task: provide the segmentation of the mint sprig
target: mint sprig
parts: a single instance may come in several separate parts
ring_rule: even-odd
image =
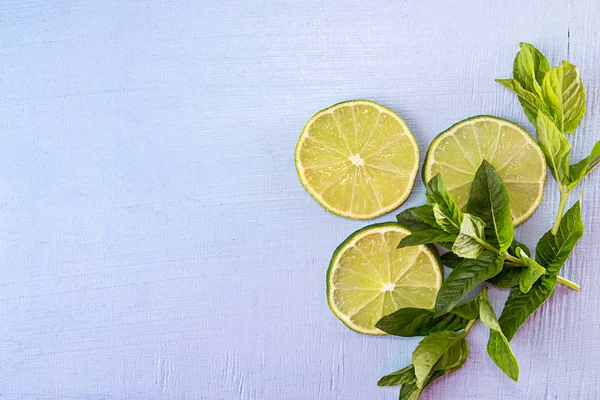
[[[525,321],[550,298],[558,282],[578,292],[580,286],[558,275],[584,231],[581,213],[581,199],[565,212],[569,195],[600,162],[600,140],[588,156],[573,165],[569,158],[573,147],[566,136],[575,132],[586,112],[586,93],[578,68],[565,60],[553,69],[543,54],[530,44],[522,43],[513,63],[513,78],[495,80],[517,95],[527,117],[536,128],[537,140],[561,194],[557,214],[552,228],[541,237],[533,257],[528,247],[515,239],[515,230],[512,220],[509,193],[500,175],[490,163],[483,159],[474,177],[465,209],[460,209],[438,174],[426,183],[426,204],[402,211],[397,217],[398,222],[411,232],[398,243],[399,248],[433,243],[449,251],[441,255],[441,262],[452,270],[439,289],[433,309],[403,308],[381,318],[376,324],[377,328],[391,335],[407,337],[424,336],[412,354],[412,364],[383,377],[377,382],[381,386],[401,386],[399,400],[416,400],[432,382],[459,369],[465,364],[469,354],[468,334],[478,319],[489,329],[488,356],[509,378],[518,381],[520,367],[509,343]],[[499,318],[488,298],[488,289],[492,286],[511,289]],[[470,294],[477,286],[482,288],[474,297]]]
[[[586,95],[584,85],[577,67],[565,60],[560,65],[551,69],[545,56],[531,44],[521,43],[521,48],[514,60],[513,79],[496,79],[496,81],[517,95],[526,115],[536,128],[538,142],[544,154],[552,174],[559,186],[560,192],[559,206],[551,234],[556,235],[567,204],[568,197],[573,190],[600,162],[600,141],[595,144],[590,155],[577,163],[570,164],[569,156],[572,147],[566,136],[575,132],[586,111]]]
[[[576,290],[579,286],[557,275],[583,233],[583,225],[579,200],[561,219],[555,236],[550,230],[538,241],[535,259],[527,247],[514,239],[514,228],[510,211],[510,197],[502,178],[491,164],[484,160],[478,168],[471,186],[466,212],[461,212],[438,174],[425,185],[428,204],[405,210],[397,216],[398,221],[405,224],[412,233],[402,239],[398,247],[435,243],[451,250],[441,256],[442,263],[452,269],[438,290],[434,309],[405,308],[383,317],[375,326],[388,334],[400,336],[425,336],[414,351],[411,366],[380,379],[379,385],[402,385],[400,398],[417,399],[425,388],[434,380],[455,371],[464,364],[461,357],[468,352],[467,334],[478,318],[491,330],[486,351],[494,363],[510,378],[517,381],[519,373],[518,363],[509,343],[525,320],[548,299],[559,281]],[[499,319],[488,299],[486,285],[472,300],[464,301],[468,294],[482,282],[512,289]]]

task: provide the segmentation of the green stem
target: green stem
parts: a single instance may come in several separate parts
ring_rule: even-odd
[[[551,231],[553,235],[556,235],[558,231],[566,206],[568,197],[570,193],[570,191],[566,189],[564,189],[561,185],[561,190],[559,206],[555,219],[554,224]]]
[[[513,266],[516,267],[529,267],[523,261],[511,255],[507,252],[500,252],[500,250],[494,247],[490,244],[484,241],[481,241],[480,244],[485,248],[497,254],[503,254],[505,260]],[[557,281],[575,291],[580,291],[581,288],[578,284],[560,276],[558,276]],[[564,209],[564,205],[562,208]]]
[[[513,264],[524,267],[527,267],[527,265],[521,260],[505,252],[504,255],[505,260]]]
[[[567,279],[563,277],[559,276],[558,275],[557,280],[558,282],[570,288],[571,289],[576,291],[579,292],[581,288],[578,284]]]
[[[467,337],[466,336],[469,332],[479,317],[469,321],[465,327],[462,333],[463,337]],[[486,286],[482,286],[481,291],[477,296],[481,296],[486,297],[488,288]]]
[[[476,319],[470,320],[465,327],[463,331],[463,336],[466,336],[474,324],[477,320],[477,317]]]
[[[505,260],[510,263],[515,265],[516,266],[527,267],[527,266],[524,262],[517,258],[511,255],[506,252],[502,252],[503,255]],[[482,242],[479,242],[484,248],[493,252],[498,255],[501,253],[500,250],[496,248],[490,244],[484,241],[480,241]]]
[[[496,248],[490,244],[482,240],[477,242],[486,249],[496,254],[500,254],[500,250]]]

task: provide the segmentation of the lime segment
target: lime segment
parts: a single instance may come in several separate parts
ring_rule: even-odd
[[[404,307],[433,308],[436,296],[442,282],[442,271],[436,255],[428,246],[418,246],[396,249],[401,239],[410,233],[398,223],[384,223],[369,226],[354,233],[336,249],[332,258],[327,275],[327,294],[330,307],[336,316],[349,327],[357,332],[374,335],[385,334],[374,326],[380,318]]]

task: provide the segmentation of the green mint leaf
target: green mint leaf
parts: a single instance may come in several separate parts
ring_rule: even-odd
[[[453,242],[457,236],[446,232],[440,229],[431,228],[413,232],[409,235],[404,237],[400,242],[397,247],[398,248],[408,247],[417,245],[426,244],[449,242]]]
[[[450,313],[457,315],[467,320],[471,320],[476,319],[479,315],[479,299],[477,296],[464,303],[456,306],[452,309]]]
[[[518,381],[519,369],[518,364],[507,339],[503,333],[498,321],[496,314],[487,296],[487,292],[482,292],[480,295],[479,307],[480,305],[480,319],[490,330],[490,336],[487,347],[487,351],[490,357],[499,368],[508,376],[515,381]]]
[[[550,297],[555,287],[557,279],[556,276],[546,276],[541,277],[531,288],[528,293],[524,293],[518,288],[512,288],[499,321],[502,331],[510,342],[519,328],[527,319],[532,314]]]
[[[378,382],[378,386],[394,386],[413,383],[417,382],[414,373],[414,366],[411,364],[406,367],[385,376],[381,378]]]
[[[396,218],[399,223],[412,232],[433,228],[439,229],[433,213],[433,207],[429,205],[424,205],[407,209],[398,214]]]
[[[441,255],[441,260],[443,265],[452,269],[458,264],[463,261],[464,261],[464,258],[459,256],[454,253],[450,251]]]
[[[436,298],[435,310],[434,311],[436,316],[442,315],[453,309],[466,294],[479,284],[493,277],[499,273],[503,266],[504,259],[503,255],[497,255],[489,251],[485,251],[476,259],[465,259],[455,267],[442,284]]]
[[[391,335],[406,337],[425,336],[431,333],[439,331],[457,331],[463,329],[469,321],[456,314],[448,314],[438,317],[434,317],[433,311],[425,309],[413,308],[402,308],[393,313],[383,317],[377,322],[376,327],[381,330]]]
[[[444,371],[443,375],[451,373],[456,371],[462,367],[468,358],[469,350],[468,342],[464,339],[464,335],[461,335],[461,337],[440,359],[433,368],[434,374],[432,374],[432,379],[436,372]],[[433,380],[430,378],[427,383],[428,386]]]
[[[586,110],[586,96],[584,86],[576,66],[564,60],[561,66],[556,67],[549,70],[544,77],[542,85],[543,99],[558,128],[565,133],[573,133],[583,117]]]
[[[516,267],[505,263],[503,269],[495,276],[486,280],[486,282],[501,288],[511,288],[518,285],[521,279],[521,277],[526,271],[526,269],[521,267]],[[441,256],[442,262],[445,266],[452,269],[465,259],[457,256],[453,253],[449,252]],[[451,254],[451,257],[446,256]],[[455,308],[451,311],[454,312]]]
[[[504,251],[508,249],[512,243],[514,238],[514,229],[511,212],[509,193],[502,179],[494,167],[484,159],[479,167],[472,182],[467,207],[467,211],[471,214],[480,218],[485,224],[485,233],[487,238],[490,243],[498,245],[500,251]]]
[[[406,385],[402,385],[399,397],[399,400],[418,400],[423,389],[419,388],[416,384],[404,384]]]
[[[435,371],[434,367],[442,357],[458,340],[462,338],[462,334],[450,331],[441,331],[430,334],[420,341],[412,356],[417,386],[422,389],[430,376]]]
[[[506,267],[506,263],[502,271],[492,278],[487,280],[487,282],[495,286],[502,288],[511,288],[519,285],[523,275],[526,273],[527,269],[520,267]]]
[[[578,241],[582,236],[584,232],[584,227],[581,215],[581,202],[577,201],[562,217],[557,234],[553,235],[551,231],[546,232],[539,241],[536,248],[536,259],[538,263],[546,267],[548,275],[557,275],[566,261]]]
[[[527,267],[524,272],[521,276],[519,282],[519,288],[523,293],[527,293],[531,287],[540,277],[546,273],[546,269],[540,265],[532,259],[523,251],[519,248],[517,248],[516,253],[518,258],[525,263]]]
[[[529,248],[524,244],[516,240],[513,240],[513,242],[507,251],[510,254],[516,257],[517,257],[517,248],[519,248],[523,251],[524,251],[527,256],[531,257],[531,252]]]
[[[399,400],[417,400],[424,389],[437,379],[443,376],[454,372],[461,368],[468,358],[469,352],[469,347],[468,343],[464,338],[460,338],[440,359],[433,367],[431,374],[421,389],[416,385],[416,377],[414,373],[414,368],[412,364],[407,368],[412,367],[412,369],[406,373],[406,383],[402,383]]]
[[[416,384],[416,378],[413,364],[410,365],[400,370],[381,378],[378,383],[379,386],[393,386],[402,385],[399,398],[401,400],[417,400],[419,397],[423,389],[419,388]]]
[[[479,218],[469,214],[464,214],[463,220],[461,227],[460,232],[456,238],[452,247],[452,251],[458,256],[466,258],[475,259],[482,254],[485,249],[482,244],[485,243],[485,233],[484,235],[485,223]]]
[[[436,174],[426,185],[426,197],[427,201],[432,207],[438,204],[438,213],[444,214],[444,217],[452,222],[456,228],[456,234],[462,222],[462,213],[455,201],[446,189],[440,175]],[[439,224],[438,218],[436,215],[436,220]],[[434,210],[434,216],[435,214],[435,208]]]
[[[452,234],[457,235],[460,230],[460,226],[457,219],[456,222],[452,216],[447,215],[443,207],[436,203],[433,207],[433,213],[436,221],[439,226],[445,231]]]
[[[550,169],[556,181],[563,184],[567,184],[569,180],[568,161],[568,157],[571,150],[571,144],[558,128],[552,120],[543,113],[539,113],[536,126],[537,132],[537,140],[544,154]]]
[[[594,146],[592,150],[590,155],[579,162],[575,164],[570,167],[570,176],[568,188],[571,189],[574,187],[588,174],[600,163],[600,140]]]
[[[530,267],[526,268],[522,275],[520,276],[519,283],[519,289],[524,293],[528,293],[532,286],[540,277],[544,275],[545,269],[537,264],[537,267]]]
[[[545,75],[550,68],[549,62],[543,54],[531,44],[525,43],[520,43],[521,48],[515,58],[513,66],[513,77],[527,90],[534,93],[538,93],[541,97],[541,86]]]
[[[510,346],[507,338],[500,332],[491,329],[487,347],[487,352],[497,366],[510,378],[516,382],[518,381],[519,371],[518,363]]]
[[[503,269],[495,276],[485,281],[500,288],[511,288],[518,285],[521,277],[526,271],[526,269],[521,267],[515,267],[514,265],[505,262]],[[444,266],[452,269],[465,259],[451,252],[447,252],[441,256],[441,260]],[[525,245],[513,239],[513,242],[507,251],[510,254],[516,257],[516,249],[520,247],[529,257],[531,254],[529,248]]]
[[[537,95],[524,89],[516,79],[496,79],[495,81],[503,86],[517,95],[526,115],[535,126],[538,110],[544,110],[546,105],[539,99]]]

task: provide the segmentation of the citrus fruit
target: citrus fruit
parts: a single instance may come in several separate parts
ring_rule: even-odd
[[[392,111],[374,102],[363,100],[354,100],[337,104],[319,112],[310,119],[304,128],[297,143],[295,154],[296,167],[300,180],[308,192],[324,207],[335,214],[354,219],[370,219],[381,215],[398,207],[410,194],[419,166],[419,154],[417,142],[402,118]]]
[[[397,249],[398,242],[410,232],[398,223],[382,223],[369,226],[355,232],[336,249],[332,257],[327,274],[327,294],[329,306],[335,315],[346,325],[357,332],[374,335],[385,335],[374,326],[380,318],[404,307],[412,307],[432,309],[443,278],[441,266],[435,249],[423,245]]]
[[[532,137],[521,127],[509,121],[491,116],[477,116],[459,122],[437,136],[429,147],[423,169],[423,180],[426,182],[439,173],[447,189],[462,209],[466,207],[471,184],[477,169],[484,159],[494,166],[504,181],[510,195],[511,212],[514,224],[517,225],[529,218],[542,201],[546,174],[546,163],[541,149]]]

